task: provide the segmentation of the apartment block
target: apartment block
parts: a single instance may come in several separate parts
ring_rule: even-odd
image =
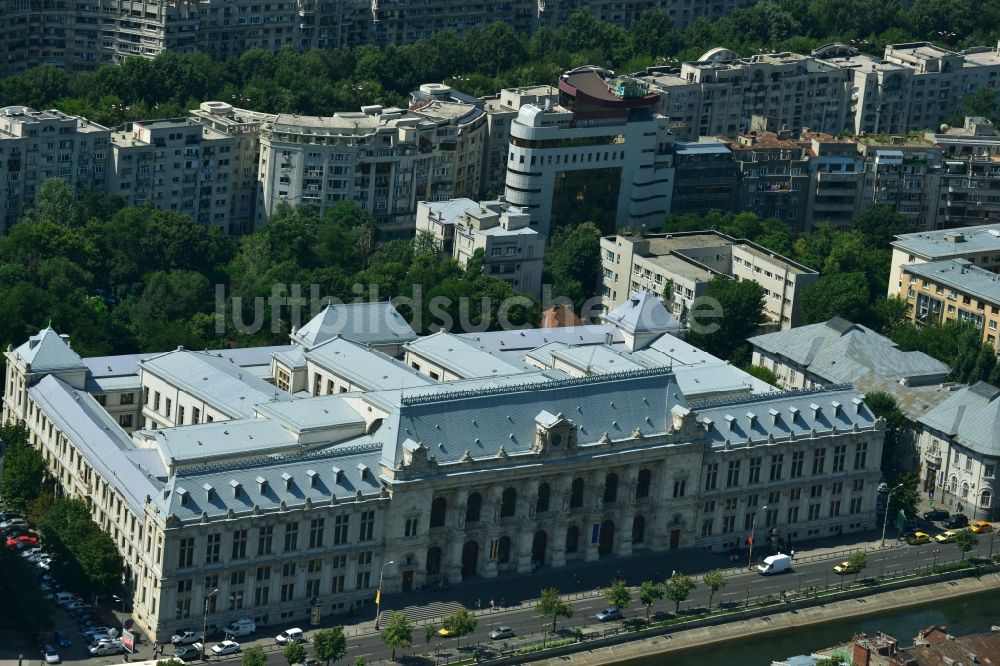
[[[440,201],[479,194],[487,117],[480,107],[464,102],[433,98],[412,106],[409,110],[369,105],[359,112],[334,114],[323,118],[281,114],[268,118],[261,124],[259,172],[262,195],[256,212],[262,224],[281,203],[309,205],[320,211],[343,200],[352,200],[371,213],[382,231],[391,234],[413,233],[417,200]]]
[[[110,130],[80,117],[68,115],[56,110],[39,111],[23,106],[11,106],[0,109],[0,184],[0,203],[0,234],[20,219],[22,211],[33,204],[39,186],[47,179],[60,178],[70,183],[76,190],[89,189],[103,191],[107,184],[107,171],[110,154]]]
[[[947,260],[903,265],[900,270],[901,296],[908,302],[910,319],[917,324],[940,323],[956,320],[971,322],[982,331],[983,342],[1000,351],[998,327],[1000,323],[1000,275],[976,266],[966,259],[951,259]]]
[[[925,133],[925,139],[943,154],[937,196],[937,224],[931,228],[969,226],[991,221],[1000,221],[1000,134],[989,120],[984,118],[968,117],[961,128],[953,128],[943,125],[941,131]]]
[[[577,221],[592,220],[608,232],[620,228],[658,228],[669,209],[673,184],[673,138],[664,119],[652,112],[657,98],[644,83],[628,77],[617,77],[607,70],[588,66],[567,72],[559,78],[559,102],[555,105],[524,104],[511,124],[504,198],[513,205],[527,209],[532,226],[547,239],[551,227]]]
[[[541,298],[542,267],[545,242],[534,229],[530,229],[530,217],[525,211],[500,200],[477,202],[470,199],[455,199],[445,202],[418,202],[416,221],[417,233],[426,232],[432,234],[442,255],[454,257],[465,268],[478,250],[483,250],[483,274],[502,280],[518,293],[525,293]]]
[[[676,142],[674,156],[674,183],[670,212],[676,214],[704,214],[712,210],[734,210],[740,197],[739,184],[740,172],[732,151],[727,142],[705,138],[694,142]]]
[[[941,185],[942,150],[922,137],[907,136],[883,137],[864,136],[857,138],[859,152],[864,160],[865,175],[858,213],[863,213],[875,205],[889,206],[913,223],[917,228],[933,229],[937,227],[939,214],[939,189]]]
[[[888,296],[905,296],[906,292],[903,283],[903,270],[906,265],[945,261],[953,259],[966,259],[971,264],[992,272],[1000,272],[1000,225],[995,224],[962,228],[920,232],[898,235],[891,244],[892,248],[891,266],[888,292]]]
[[[739,185],[736,210],[752,212],[762,218],[772,218],[782,220],[793,234],[803,231],[806,225],[806,214],[810,184],[809,159],[806,147],[800,142],[793,140],[789,133],[758,132],[752,131],[740,135],[729,144],[739,177]]]
[[[789,329],[798,323],[797,299],[803,290],[819,278],[817,272],[747,240],[734,238],[716,231],[699,231],[668,234],[654,234],[643,236],[608,236],[601,239],[602,277],[602,304],[607,311],[623,304],[633,293],[648,290],[670,303],[672,315],[685,324],[696,299],[705,293],[708,282],[720,274],[734,279],[755,281],[765,289],[764,313],[774,328]]]
[[[865,165],[858,153],[856,141],[809,131],[802,134],[802,140],[808,142],[809,170],[810,185],[807,204],[806,219],[811,227],[822,222],[837,227],[850,226],[859,209],[865,174]]]

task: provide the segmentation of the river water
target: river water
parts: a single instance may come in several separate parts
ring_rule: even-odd
[[[937,602],[923,607],[912,607],[886,613],[848,619],[763,635],[757,638],[745,638],[698,648],[645,657],[618,663],[622,666],[701,666],[769,666],[773,660],[782,660],[794,655],[805,654],[847,642],[857,633],[872,635],[878,630],[896,638],[902,646],[909,646],[919,630],[932,625],[946,625],[950,634],[957,635],[987,632],[993,624],[1000,624],[1000,600],[995,592],[990,592]]]

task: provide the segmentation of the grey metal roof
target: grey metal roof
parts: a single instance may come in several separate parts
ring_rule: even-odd
[[[919,418],[919,423],[952,438],[961,445],[983,455],[1000,458],[1000,440],[997,436],[1000,428],[1000,389],[985,382],[979,382],[974,385],[955,392],[938,406]]]
[[[28,390],[31,398],[104,480],[114,485],[128,504],[133,513],[141,516],[146,495],[155,495],[161,485],[139,468],[126,454],[134,448],[133,442],[109,414],[87,392],[75,390],[61,380],[49,374]],[[158,469],[153,469],[151,464],[149,471],[154,474]]]
[[[422,357],[464,378],[485,377],[519,374],[525,372],[532,372],[536,369],[497,353],[485,345],[470,338],[451,334],[443,331],[416,340],[405,345],[406,350]]]
[[[937,383],[945,380],[950,370],[947,365],[922,352],[914,351],[902,352],[893,341],[861,325],[851,323],[838,317],[828,321],[748,338],[752,345],[773,355],[792,361],[812,374],[829,383],[848,383],[870,371],[880,376],[896,380],[906,379],[910,384]]]
[[[531,350],[551,342],[558,342],[569,345],[592,344],[603,344],[608,334],[612,336],[612,342],[623,342],[621,331],[613,324],[599,324],[548,328],[520,329],[459,334],[455,337],[471,339],[494,351],[503,352],[515,350]]]
[[[86,378],[84,387],[87,392],[94,393],[107,393],[137,391],[141,386],[138,375],[115,376],[103,377],[94,377],[88,373]]]
[[[476,201],[466,198],[456,198],[443,201],[419,201],[417,205],[424,205],[429,209],[435,218],[440,218],[439,222],[443,224],[455,224],[460,216],[468,211],[477,210],[480,208],[480,204]]]
[[[644,290],[632,294],[625,302],[602,316],[604,320],[615,325],[632,334],[676,332],[683,328],[679,321],[665,308],[657,295],[650,291]]]
[[[670,372],[659,370],[555,381],[534,385],[514,385],[484,390],[444,392],[419,399],[404,400],[399,410],[398,429],[395,433],[398,459],[403,441],[412,440],[422,443],[438,463],[458,462],[467,449],[474,459],[495,457],[502,446],[508,456],[531,452],[535,437],[536,418],[543,410],[555,414],[561,413],[577,425],[580,443],[597,442],[606,431],[612,439],[626,437],[637,429],[647,435],[666,432],[672,406],[687,404]]]
[[[299,443],[294,434],[283,427],[277,422],[266,419],[246,418],[151,430],[141,430],[134,433],[137,439],[155,442],[168,466],[235,457],[244,457],[299,449]]]
[[[332,503],[334,497],[339,501],[349,501],[361,496],[369,499],[381,495],[382,489],[378,464],[381,446],[367,438],[351,446],[304,455],[269,456],[235,463],[184,469],[178,472],[166,489],[154,499],[166,515],[172,514],[182,520],[200,519],[203,513],[210,517],[227,515],[230,510],[237,515],[257,511],[265,512],[296,508],[307,504]],[[187,500],[182,500],[181,488],[187,492]],[[211,501],[205,486],[213,490]],[[257,478],[267,481],[263,489]],[[372,472],[363,478],[362,469]],[[288,485],[285,474],[292,481]],[[234,490],[239,486],[239,497]],[[341,473],[339,482],[337,472]]]
[[[917,264],[908,264],[903,266],[902,270],[913,275],[927,279],[990,303],[1000,303],[1000,277],[996,274],[974,265],[964,258]]]
[[[155,357],[159,353],[145,353],[83,358],[83,363],[87,367],[89,374],[95,378],[134,375],[138,375],[140,361]],[[207,350],[207,353],[219,356],[241,367],[262,366],[269,365],[272,354],[294,350],[296,346],[288,345]]]
[[[32,372],[51,372],[55,371],[83,369],[84,365],[80,356],[72,350],[65,340],[49,326],[27,340],[13,351],[25,363],[30,364]]]
[[[331,304],[292,335],[293,339],[310,348],[337,335],[362,344],[381,344],[402,343],[416,339],[417,335],[398,311],[388,302],[361,302],[363,303]]]
[[[305,355],[306,359],[346,379],[365,390],[375,390],[395,388],[406,388],[430,384],[434,381],[390,356],[340,337],[336,337],[309,350]]]
[[[807,436],[814,431],[819,434],[830,433],[835,426],[839,431],[852,430],[856,424],[859,429],[872,428],[878,419],[851,387],[793,392],[778,392],[750,399],[740,398],[711,405],[707,404],[696,409],[700,422],[706,425],[709,439],[714,446],[722,446],[728,441],[734,445],[750,441],[755,444],[767,442],[770,436],[776,439],[787,438],[791,432],[796,436]]]
[[[292,397],[251,373],[245,371],[234,362],[227,361],[223,356],[207,352],[197,352],[180,349],[140,361],[140,366],[144,372],[150,372],[211,405],[231,418],[253,417],[255,407],[265,402],[291,400]]]
[[[273,354],[273,358],[278,362],[290,369],[302,369],[306,367],[305,356],[305,349],[300,346],[296,346],[291,349],[286,351],[277,352]]]
[[[364,431],[366,418],[357,411],[356,404],[360,407],[360,403],[350,401],[346,396],[355,394],[335,394],[305,398],[287,402],[263,404],[258,409],[258,413],[266,418],[275,420],[292,432],[297,433],[320,430]]]
[[[965,254],[995,251],[1000,252],[1000,225],[995,224],[904,234],[898,235],[891,244],[900,249],[929,260]]]

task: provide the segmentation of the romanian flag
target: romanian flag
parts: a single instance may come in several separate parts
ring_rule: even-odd
[[[753,536],[751,535],[752,536],[748,536],[746,541],[748,545],[753,545]]]
[[[375,601],[377,605],[380,605],[381,591],[381,587],[377,588],[376,594]]]

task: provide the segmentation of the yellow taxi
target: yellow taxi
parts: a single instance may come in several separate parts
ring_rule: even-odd
[[[949,530],[935,536],[934,538],[937,543],[945,544],[946,543],[951,543],[955,541],[959,530]]]
[[[834,572],[841,575],[855,573],[856,569],[849,561],[844,561],[834,567]]]
[[[906,537],[907,543],[911,545],[917,545],[929,543],[931,541],[931,537],[927,534],[923,532],[917,531],[912,534]]]
[[[970,526],[968,529],[972,532],[976,534],[984,534],[993,531],[993,525],[986,521],[978,521]]]

